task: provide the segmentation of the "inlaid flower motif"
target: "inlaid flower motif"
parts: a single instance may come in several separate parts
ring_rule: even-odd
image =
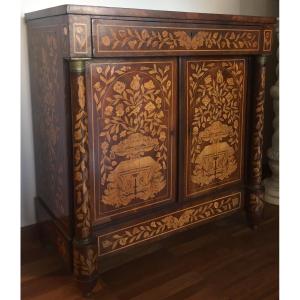
[[[126,131],[122,131],[120,134],[120,137],[124,137],[128,134],[127,133]]]
[[[155,101],[155,103],[156,103],[158,108],[162,107],[161,106],[162,101],[160,97],[157,97]]]
[[[145,107],[145,110],[149,112],[149,113],[153,111],[155,108],[155,106],[151,101],[147,103]]]
[[[186,48],[186,49],[190,49],[191,47],[191,42],[192,42],[191,38],[186,32],[182,31],[177,31],[175,32],[174,33],[174,34],[178,40],[179,41],[179,45]]]
[[[231,77],[227,79],[227,83],[230,85],[234,85],[234,81],[232,77]]]
[[[94,84],[94,88],[95,88],[97,92],[101,91],[101,85],[99,81]]]
[[[103,248],[107,248],[111,246],[112,244],[112,242],[108,240],[105,240],[102,242]]]
[[[122,238],[119,240],[119,244],[123,246],[126,245],[127,239],[126,238]]]
[[[128,42],[129,47],[132,49],[134,49],[137,42],[136,40],[132,40]]]
[[[179,220],[180,227],[181,226],[182,226],[190,222],[191,213],[192,215],[193,211],[191,210],[186,210],[181,216]]]
[[[223,82],[223,76],[221,71],[219,70],[218,69],[217,76],[217,83],[219,83],[219,84]]]
[[[155,88],[154,84],[152,80],[150,80],[144,84],[144,87],[147,89],[154,89]]]
[[[206,45],[208,48],[212,48],[213,45],[212,40],[207,40]]]
[[[126,36],[126,31],[124,30],[119,30],[119,34],[121,38],[125,38]]]
[[[104,114],[107,116],[111,116],[113,111],[113,107],[111,106],[106,106],[105,109]]]
[[[125,84],[123,82],[119,81],[118,81],[114,84],[113,89],[114,91],[120,94],[125,90]]]
[[[163,142],[166,140],[166,135],[165,131],[161,131],[160,133],[159,140]]]
[[[230,93],[228,93],[225,97],[227,101],[231,101],[233,98],[232,94]]]
[[[160,111],[157,115],[158,118],[163,118],[164,116],[164,115],[163,111]]]
[[[205,77],[204,80],[205,84],[207,84],[211,83],[212,79],[211,75],[209,75]]]
[[[168,32],[167,31],[163,31],[162,34],[162,35],[164,38],[168,37]]]
[[[140,79],[141,79],[139,75],[135,75],[134,77],[133,75],[133,78],[130,84],[130,87],[134,90],[136,91],[139,90],[140,86]]]
[[[149,38],[149,34],[147,30],[143,29],[145,30],[142,30],[141,35],[144,40],[148,38]]]
[[[118,117],[122,117],[124,114],[124,105],[121,103],[117,105],[116,108],[116,114]]]
[[[162,221],[167,227],[169,229],[174,228],[175,224],[175,217],[171,216],[168,216],[164,218],[163,217]]]
[[[233,125],[236,130],[238,127],[238,123],[239,125],[238,120],[235,120]]]
[[[193,135],[197,135],[199,132],[199,128],[197,127],[193,127]]]
[[[102,40],[103,45],[107,47],[110,46],[111,41],[110,40],[109,36],[103,36],[101,40]]]
[[[210,103],[210,99],[207,95],[202,99],[202,103],[206,106]]]

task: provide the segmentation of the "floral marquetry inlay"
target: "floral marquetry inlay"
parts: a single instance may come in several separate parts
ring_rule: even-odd
[[[187,178],[186,191],[186,195],[193,195],[221,184],[239,180],[241,175],[241,164],[242,150],[241,131],[243,127],[243,120],[245,80],[245,60],[240,60],[210,60],[188,61],[186,65],[187,71],[187,87],[186,92],[187,118],[186,169]]]
[[[90,209],[89,205],[88,178],[87,174],[88,172],[88,138],[87,118],[85,92],[85,81],[83,75],[75,75],[74,84],[76,87],[76,97],[73,105],[74,107],[73,142],[74,165],[73,166],[74,188],[75,199],[76,205],[75,210],[76,224],[76,234],[82,238],[87,238],[91,232],[90,225]]]
[[[97,50],[100,54],[103,51],[110,51],[114,52],[123,51],[168,51],[172,50],[179,51],[189,50],[208,51],[212,50],[227,51],[235,51],[239,50],[250,51],[259,51],[260,30],[240,29],[232,30],[223,29],[195,28],[180,28],[148,26],[108,25],[110,24],[97,24]]]
[[[264,30],[264,36],[263,51],[271,51],[272,43],[272,30]]]
[[[77,53],[83,53],[83,54],[88,52],[87,47],[87,26],[86,24],[74,23],[73,26],[73,30],[74,52]]]
[[[121,212],[133,206],[141,206],[149,203],[170,200],[172,196],[172,164],[174,164],[174,138],[173,131],[175,114],[174,91],[174,61],[159,61],[157,62],[113,63],[101,63],[91,64],[91,82],[93,102],[93,111],[99,132],[94,130],[93,135],[97,145],[94,150],[98,163],[95,167],[99,169],[98,185],[100,189],[94,192],[95,207],[101,215]]]
[[[56,218],[62,220],[66,229],[68,226],[65,218],[68,214],[68,204],[64,199],[68,198],[68,191],[67,187],[64,183],[67,179],[67,162],[65,149],[64,122],[65,109],[61,94],[60,77],[61,72],[60,57],[60,43],[58,31],[62,29],[57,26],[37,28],[30,38],[29,43],[33,60],[31,67],[36,76],[36,80],[34,81],[32,93],[33,101],[34,134],[37,141],[36,148],[36,154],[38,195],[42,198],[55,215]]]
[[[241,193],[237,193],[232,195],[221,198],[179,211],[168,215],[163,216],[126,228],[108,234],[103,236],[98,236],[98,255],[104,255],[142,242],[168,233],[218,216],[240,208],[241,204]]]
[[[73,260],[74,268],[74,274],[78,277],[88,277],[94,275],[97,271],[97,253],[95,247],[91,246],[88,246],[84,248],[74,248],[73,252],[73,256],[74,262]]]

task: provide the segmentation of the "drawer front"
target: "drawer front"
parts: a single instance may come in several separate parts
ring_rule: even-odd
[[[243,197],[242,193],[238,192],[221,197],[187,208],[171,213],[163,215],[159,217],[153,218],[143,222],[137,222],[136,224],[116,230],[112,232],[101,235],[98,235],[98,255],[101,256],[125,249],[144,242],[162,237],[196,224],[210,220],[235,211],[241,208]]]
[[[138,59],[122,60],[110,59],[88,62],[87,75],[89,118],[89,135],[91,158],[91,183],[93,194],[93,215],[95,223],[125,214],[132,213],[140,209],[169,202],[175,201],[176,155],[176,131],[177,100],[176,89],[177,63],[175,59],[167,59],[144,60]]]
[[[184,93],[185,101],[185,125],[184,158],[185,156],[184,170],[184,198],[188,198],[195,197],[205,192],[241,181],[243,175],[244,131],[245,106],[246,88],[246,76],[247,60],[243,58],[229,59],[191,59],[184,60],[185,79],[186,80]]]
[[[210,27],[208,25],[204,27],[197,25],[187,27],[182,24],[144,22],[126,21],[92,19],[93,51],[93,56],[98,57],[114,54],[115,55],[125,56],[134,54],[139,55],[157,54],[164,55],[189,55],[203,53],[243,53],[256,54],[262,50],[262,42],[263,34],[259,28],[247,27],[233,28],[235,27],[226,28],[226,26]]]

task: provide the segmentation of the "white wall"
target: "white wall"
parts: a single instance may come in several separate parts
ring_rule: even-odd
[[[35,179],[33,149],[33,141],[31,111],[30,88],[28,62],[26,27],[23,17],[24,13],[59,5],[66,4],[65,0],[49,0],[45,1],[35,0],[23,0],[21,6],[21,62],[21,135],[21,225],[24,226],[35,223],[34,206],[33,199],[35,195]],[[123,0],[108,0],[104,1],[88,0],[71,0],[72,4],[135,8],[196,12],[215,13],[236,14],[269,16],[278,16],[278,0],[155,0],[133,0],[129,1]]]

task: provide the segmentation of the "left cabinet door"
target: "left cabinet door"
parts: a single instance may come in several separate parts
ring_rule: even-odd
[[[176,149],[177,137],[177,60],[168,58],[162,59],[111,59],[93,60],[88,63],[86,68],[89,124],[90,172],[90,188],[93,207],[92,212],[94,224],[106,222],[116,218],[155,206],[169,203],[175,201],[177,153]]]

